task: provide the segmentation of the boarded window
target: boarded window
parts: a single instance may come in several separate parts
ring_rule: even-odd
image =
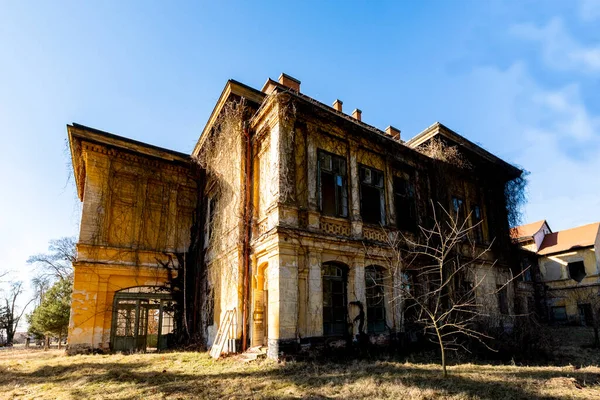
[[[359,170],[361,205],[361,216],[364,222],[372,224],[380,224],[384,223],[384,177],[383,172],[366,166],[361,166]]]
[[[344,267],[334,264],[324,264],[322,272],[323,274],[323,332],[325,336],[338,335],[345,335],[347,332],[347,304],[346,281],[346,272]]]
[[[320,190],[320,207],[323,214],[331,216],[342,217],[348,217],[348,211],[347,174],[346,161],[344,158],[320,150],[318,160],[318,178]]]
[[[483,243],[484,239],[483,230],[483,219],[482,210],[480,206],[474,203],[471,208],[471,223],[473,228],[472,230],[473,238],[475,243],[479,244]]]
[[[368,266],[365,270],[367,313],[367,329],[368,333],[380,333],[385,331],[386,327],[385,315],[384,276],[383,270],[381,268],[374,266]]]
[[[583,261],[578,261],[574,262],[569,262],[568,265],[568,269],[570,278],[578,282],[578,283],[582,281],[585,277],[586,275],[584,263]]]
[[[414,186],[407,178],[401,177],[394,177],[393,183],[394,189],[394,196],[396,216],[397,225],[398,229],[415,232],[417,228],[417,221],[415,195]]]

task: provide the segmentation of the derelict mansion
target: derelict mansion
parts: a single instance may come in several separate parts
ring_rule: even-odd
[[[521,175],[521,171],[437,122],[407,142],[401,139],[400,131],[391,126],[382,131],[361,121],[361,110],[346,114],[339,99],[331,107],[301,93],[299,81],[283,73],[277,81],[269,79],[260,91],[233,80],[228,81],[191,155],[157,147],[76,124],[67,126],[78,195],[83,204],[68,341],[70,352],[97,350],[129,351],[167,348],[184,333],[210,347],[223,334],[236,343],[226,346],[267,346],[269,357],[357,333],[355,301],[365,306],[365,331],[374,339],[403,330],[403,313],[390,269],[386,234],[396,231],[415,236],[431,219],[431,202],[440,203],[462,216],[470,215],[471,241],[482,249],[493,243],[480,268],[489,268],[484,285],[494,288],[511,274],[509,227],[504,195],[505,184]],[[456,147],[472,168],[439,168],[441,161],[421,150],[435,141]],[[498,296],[490,307],[509,316],[519,296],[530,296],[526,289],[510,284],[509,295]]]

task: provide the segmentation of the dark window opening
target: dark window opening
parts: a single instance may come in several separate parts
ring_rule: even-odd
[[[394,196],[396,216],[397,225],[398,229],[414,232],[417,230],[417,221],[415,195],[414,186],[408,181],[410,180],[400,177],[394,177],[393,185],[394,187]]]
[[[502,315],[508,315],[509,313],[508,294],[508,289],[507,285],[498,285],[497,288],[498,303],[499,311]]]
[[[369,266],[365,270],[367,313],[367,333],[378,333],[385,332],[386,328],[385,312],[384,279],[383,271],[379,267]]]
[[[570,278],[578,282],[579,283],[584,279],[586,275],[584,263],[583,261],[577,261],[575,262],[569,262],[568,265],[569,274]]]
[[[348,320],[347,313],[346,272],[344,268],[335,264],[323,264],[323,332],[324,336],[343,335],[347,333]]]
[[[483,227],[483,217],[481,207],[476,204],[471,207],[471,222],[473,229],[472,228],[473,236],[474,240],[476,244],[481,244],[484,242]]]
[[[566,307],[562,306],[558,306],[556,307],[551,307],[551,313],[553,321],[558,322],[566,322],[567,318]]]
[[[532,265],[531,261],[527,259],[523,259],[521,262],[521,273],[520,280],[527,282],[531,282],[532,280]]]
[[[318,173],[320,192],[320,207],[323,214],[338,217],[348,217],[348,202],[346,170],[346,159],[323,151],[319,151],[318,164]]]
[[[382,172],[372,168],[361,166],[359,171],[361,204],[361,216],[364,222],[372,224],[384,224],[384,189],[384,176]]]
[[[593,316],[591,304],[587,303],[585,304],[579,304],[578,307],[579,314],[580,320],[580,324],[584,326],[593,326]]]
[[[455,223],[460,226],[464,221],[464,200],[458,197],[453,196],[452,199],[452,216],[455,220]]]

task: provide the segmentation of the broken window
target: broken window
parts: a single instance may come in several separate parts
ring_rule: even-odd
[[[367,313],[367,333],[380,333],[385,331],[386,327],[385,315],[384,288],[384,274],[381,268],[374,266],[368,266],[365,270]]]
[[[583,261],[577,261],[575,262],[569,262],[568,265],[568,269],[570,278],[578,282],[579,283],[584,279],[586,275],[584,263]]]
[[[346,281],[346,269],[340,265],[334,264],[324,264],[322,272],[323,276],[323,335],[345,335],[347,332],[347,304]]]
[[[482,244],[484,240],[483,231],[483,220],[482,211],[480,205],[474,204],[471,208],[471,223],[473,228],[472,230],[473,234],[473,238],[476,244]]]
[[[527,282],[533,281],[532,280],[532,265],[531,261],[527,259],[523,259],[521,262],[521,280]]]
[[[508,291],[508,286],[506,285],[498,285],[497,288],[498,305],[500,314],[504,315],[508,315],[509,314]]]
[[[464,220],[464,200],[461,198],[454,196],[452,198],[452,216],[455,220],[455,221],[459,226]]]
[[[320,207],[323,214],[338,217],[348,217],[348,211],[347,175],[346,160],[343,158],[320,150],[318,160],[318,179],[320,191]]]
[[[562,306],[554,306],[556,307],[551,307],[551,313],[553,321],[558,322],[566,322],[567,318],[566,307]]]
[[[360,166],[359,174],[360,184],[361,208],[361,216],[364,222],[372,224],[384,224],[384,177],[383,172],[366,166]]]
[[[402,230],[415,232],[417,228],[417,221],[415,195],[414,187],[408,178],[396,176],[393,181],[395,206],[397,227]]]

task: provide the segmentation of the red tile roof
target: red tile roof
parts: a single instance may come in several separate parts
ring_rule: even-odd
[[[571,250],[582,247],[594,245],[600,228],[600,223],[594,223],[570,229],[548,234],[544,238],[544,239],[537,254],[544,255],[551,254]]]
[[[515,239],[531,237],[540,230],[546,221],[544,219],[539,221],[535,222],[515,227],[510,229],[510,235],[512,239]]]

